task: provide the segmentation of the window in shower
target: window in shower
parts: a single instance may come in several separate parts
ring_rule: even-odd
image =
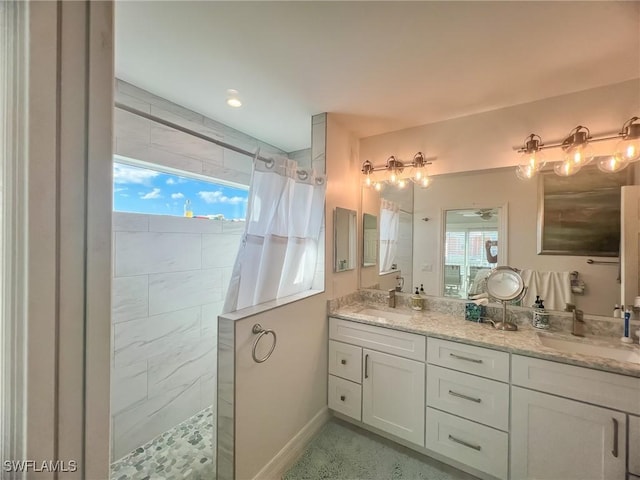
[[[136,166],[114,161],[113,176],[113,211],[123,212],[184,216],[189,211],[195,217],[231,220],[244,220],[246,215],[248,188],[202,177],[198,178],[181,174],[170,173],[145,166]]]

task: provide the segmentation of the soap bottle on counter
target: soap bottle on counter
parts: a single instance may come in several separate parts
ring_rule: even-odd
[[[419,292],[418,287],[415,287],[415,292],[411,297],[411,308],[414,310],[419,311],[423,310],[423,299]]]
[[[532,323],[535,328],[544,329],[548,329],[550,326],[549,317],[549,313],[545,311],[543,300],[537,295],[535,302],[533,306],[534,309],[533,314]]]

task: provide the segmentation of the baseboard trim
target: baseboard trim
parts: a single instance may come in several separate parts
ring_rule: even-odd
[[[326,405],[266,464],[254,478],[253,480],[280,480],[284,474],[294,463],[302,453],[312,439],[328,421],[331,416]]]

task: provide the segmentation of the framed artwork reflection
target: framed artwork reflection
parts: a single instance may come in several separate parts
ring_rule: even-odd
[[[568,177],[557,176],[553,171],[540,172],[538,190],[538,212],[537,235],[538,254],[553,255],[618,257],[620,248],[621,186],[633,184],[633,171],[631,167],[615,173],[604,173],[596,168],[597,156],[590,165],[584,167],[575,175]]]

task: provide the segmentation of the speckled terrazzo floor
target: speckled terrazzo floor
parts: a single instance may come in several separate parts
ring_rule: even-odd
[[[111,465],[111,471],[110,480],[215,480],[215,459],[214,454],[215,436],[215,418],[211,407],[200,412],[189,419],[157,437]]]
[[[426,480],[476,480],[476,478],[432,459],[418,454],[406,448],[341,421],[333,418],[312,441],[293,467],[283,476],[283,480]]]

